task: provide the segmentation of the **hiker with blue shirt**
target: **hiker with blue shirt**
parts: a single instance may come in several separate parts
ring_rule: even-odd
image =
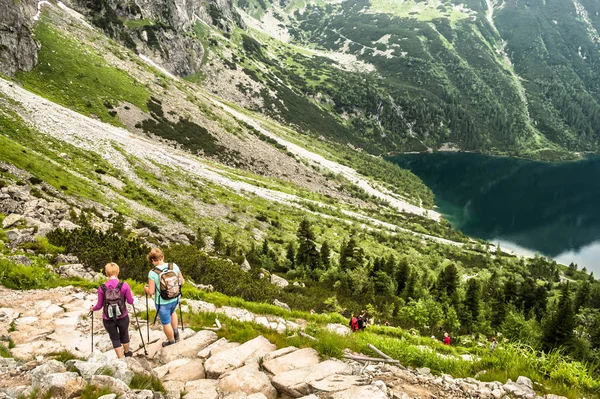
[[[167,341],[163,342],[162,347],[171,345],[179,341],[178,320],[176,309],[178,305],[184,279],[178,266],[173,263],[164,263],[164,253],[158,248],[153,248],[150,252],[147,257],[154,267],[148,274],[148,283],[144,288],[147,295],[154,295],[154,299],[157,310],[157,315],[160,319]]]

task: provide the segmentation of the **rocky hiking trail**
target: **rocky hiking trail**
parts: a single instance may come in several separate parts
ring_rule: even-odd
[[[242,344],[221,338],[211,329],[204,329],[196,332],[188,328],[183,329],[180,343],[164,348],[160,345],[164,339],[162,332],[152,325],[145,355],[132,313],[130,326],[131,346],[135,353],[133,358],[117,360],[101,322],[101,311],[94,314],[94,349],[92,353],[90,330],[92,323],[86,312],[96,299],[95,292],[68,286],[45,290],[15,291],[0,286],[0,337],[12,342],[10,351],[13,358],[0,358],[0,398],[35,397],[72,398],[81,396],[93,386],[100,392],[112,392],[101,398],[229,399],[322,398],[341,399],[350,398],[397,399],[419,398],[474,398],[506,399],[513,397],[532,399],[538,398],[529,379],[521,376],[515,383],[483,382],[471,378],[456,379],[448,375],[435,376],[426,368],[415,369],[381,363],[367,363],[350,360],[322,359],[315,349],[290,347],[278,348],[261,335]],[[237,320],[262,324],[282,333],[300,329],[307,323],[302,320],[290,321],[270,315],[256,315],[244,309],[221,307],[203,301],[187,300],[184,311],[218,313]],[[65,350],[79,358],[63,362],[52,359]],[[164,388],[162,393],[152,383],[140,388],[139,380],[159,380]],[[145,312],[145,301],[138,296],[134,304],[138,312]],[[329,325],[340,334],[348,333],[347,326]],[[145,320],[140,320],[141,330],[146,341]],[[558,399],[553,395],[546,395],[545,399]]]

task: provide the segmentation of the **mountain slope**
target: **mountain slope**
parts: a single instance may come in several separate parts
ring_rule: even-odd
[[[249,74],[270,89],[285,106],[274,101],[262,107],[262,111],[299,126],[308,132],[338,140],[342,137],[372,152],[422,150],[426,146],[438,148],[447,143],[466,150],[546,158],[573,157],[564,150],[598,152],[598,74],[596,66],[600,52],[594,3],[555,1],[504,2],[500,3],[472,1],[461,4],[450,2],[397,2],[350,0],[341,2],[305,2],[279,3],[239,2],[247,25],[254,28],[255,45],[245,38],[242,44],[250,62],[237,55]],[[326,123],[312,124],[298,119],[297,110],[321,116]],[[224,67],[205,66],[206,71],[227,69],[227,61]]]

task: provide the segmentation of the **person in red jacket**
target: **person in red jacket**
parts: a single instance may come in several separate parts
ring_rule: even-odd
[[[352,315],[351,319],[349,325],[350,323],[351,330],[354,332],[358,331],[359,328],[358,321],[357,317],[354,315]]]
[[[446,332],[444,333],[443,344],[446,345],[450,345],[451,342],[451,338],[450,338],[448,333]]]

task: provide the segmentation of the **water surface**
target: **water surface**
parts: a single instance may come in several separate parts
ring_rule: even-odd
[[[600,275],[600,157],[594,156],[578,162],[560,163],[550,163],[510,158],[494,157],[467,153],[403,154],[390,160],[414,172],[433,190],[439,210],[453,225],[468,235],[500,243],[502,247],[513,249],[520,253],[532,254],[537,252],[554,258],[566,265],[572,261]]]

